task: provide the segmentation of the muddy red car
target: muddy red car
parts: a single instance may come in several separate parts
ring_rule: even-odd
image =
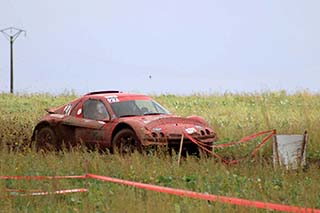
[[[216,132],[208,126],[204,119],[198,116],[181,117],[171,114],[162,106],[150,97],[145,95],[124,93],[117,91],[100,91],[89,93],[58,108],[47,110],[48,114],[46,114],[36,126],[33,133],[32,139],[37,150],[58,150],[64,147],[69,148],[80,144],[84,144],[90,148],[109,149],[112,153],[116,150],[122,153],[129,153],[136,150],[141,151],[149,147],[165,147],[169,149],[178,149],[183,132],[206,145],[211,145],[216,141],[217,137]],[[191,153],[198,152],[198,146],[185,137],[183,146],[184,150]]]

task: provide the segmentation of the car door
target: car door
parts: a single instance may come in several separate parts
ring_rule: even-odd
[[[108,135],[107,132],[109,128],[110,119],[110,115],[103,101],[97,98],[89,98],[83,101],[83,105],[82,103],[76,110],[77,117],[72,117],[77,120],[78,124],[73,126],[75,126],[75,137],[77,142],[84,143],[89,147],[105,147],[110,143],[106,140]]]

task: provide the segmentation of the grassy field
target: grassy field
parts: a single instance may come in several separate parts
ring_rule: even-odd
[[[180,166],[177,165],[177,156],[168,156],[161,153],[152,156],[135,154],[129,157],[122,158],[117,155],[111,155],[75,150],[68,152],[40,154],[31,149],[25,149],[21,151],[8,151],[7,144],[11,146],[13,150],[21,150],[23,145],[30,139],[34,125],[45,113],[44,109],[54,106],[58,106],[77,97],[73,95],[18,95],[0,94],[0,175],[80,175],[87,172],[142,182],[220,195],[270,202],[301,206],[320,209],[320,170],[319,166],[320,152],[320,132],[318,128],[320,123],[320,95],[303,92],[291,95],[283,91],[274,93],[238,94],[229,94],[180,96],[166,95],[153,97],[172,112],[178,115],[186,116],[195,114],[203,116],[219,134],[219,143],[238,140],[244,136],[265,130],[276,129],[279,134],[302,134],[306,128],[309,134],[309,142],[307,150],[309,165],[307,169],[291,172],[273,168],[270,160],[259,156],[271,156],[271,143],[266,145],[257,158],[232,166],[221,164],[212,158],[200,159],[193,157],[188,157],[182,161]],[[0,209],[7,212],[18,211],[43,212],[64,211],[75,212],[79,211],[102,212],[108,211],[135,212],[249,212],[265,211],[168,195],[118,185],[90,180],[64,180],[36,181],[0,180]],[[38,189],[51,191],[55,190],[88,187],[89,193],[62,195],[54,195],[38,197],[11,196],[4,190],[9,188],[20,189]],[[239,147],[222,154],[232,153],[238,157],[245,156],[252,147]]]

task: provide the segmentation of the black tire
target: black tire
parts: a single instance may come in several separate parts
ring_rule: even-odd
[[[211,151],[211,152],[205,151],[207,150],[203,150],[203,149],[199,147],[198,150],[198,156],[201,158],[210,158],[212,155],[212,148],[206,148]]]
[[[114,154],[116,151],[122,155],[126,154],[130,154],[136,151],[142,152],[141,142],[140,141],[133,130],[129,129],[122,129],[116,134],[112,141],[112,146]]]
[[[36,146],[36,151],[40,151],[42,150],[46,152],[49,151],[57,151],[59,147],[58,144],[58,140],[57,136],[55,132],[52,128],[48,127],[43,127],[37,131],[36,137],[36,141],[35,148]]]

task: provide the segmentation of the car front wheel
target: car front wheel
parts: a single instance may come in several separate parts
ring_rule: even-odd
[[[141,152],[141,150],[142,150],[140,141],[133,130],[129,129],[123,129],[118,132],[112,140],[113,152],[117,152],[121,154],[130,154],[134,152],[134,151],[138,151]]]

